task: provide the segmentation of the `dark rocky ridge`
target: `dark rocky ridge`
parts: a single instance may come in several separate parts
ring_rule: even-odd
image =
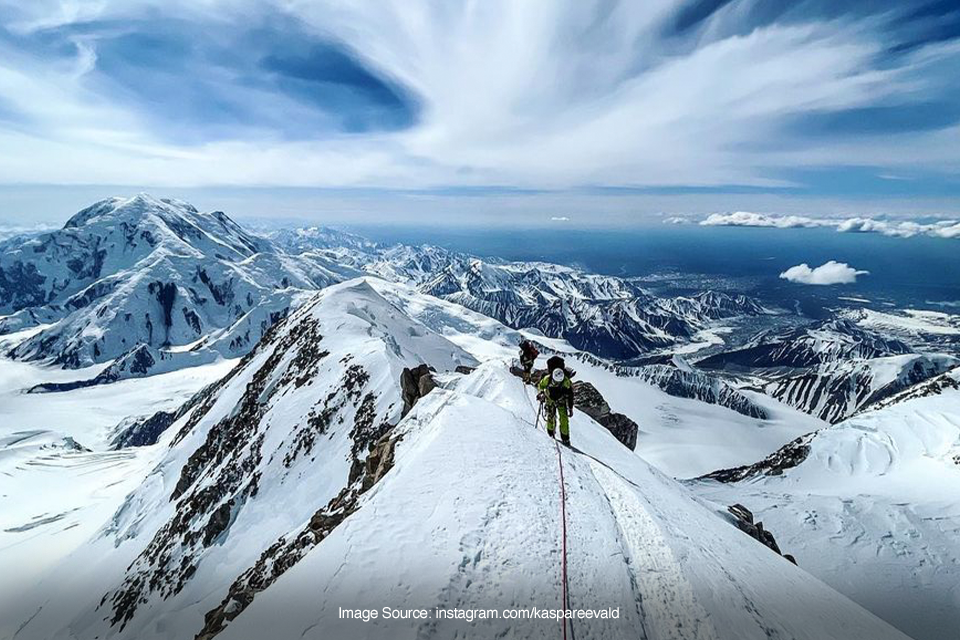
[[[797,561],[791,554],[783,554],[773,534],[764,527],[762,522],[755,522],[753,513],[743,505],[738,503],[728,507],[728,512],[733,515],[735,523],[740,530],[760,542],[779,555],[796,565]]]
[[[388,432],[370,444],[369,453],[363,461],[353,458],[357,473],[346,487],[324,507],[315,513],[306,527],[298,533],[281,539],[264,551],[256,563],[237,578],[230,587],[226,596],[218,606],[205,614],[203,627],[194,640],[211,640],[219,634],[252,603],[257,594],[265,590],[287,571],[294,566],[314,547],[325,539],[345,520],[359,508],[362,496],[381,480],[393,468],[395,447],[401,437],[394,437]]]
[[[592,384],[582,381],[577,381],[573,383],[575,406],[610,431],[622,444],[631,450],[635,450],[637,443],[639,428],[636,422],[625,415],[620,413],[612,412],[609,405],[597,389]]]
[[[725,483],[732,483],[759,476],[780,476],[788,469],[798,466],[809,456],[811,449],[810,445],[817,432],[813,432],[795,439],[763,460],[753,464],[729,469],[718,470],[700,477],[699,479],[710,479]]]

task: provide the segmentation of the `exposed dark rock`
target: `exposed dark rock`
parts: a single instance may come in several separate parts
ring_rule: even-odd
[[[159,411],[151,416],[132,422],[113,438],[110,447],[115,450],[131,447],[149,446],[156,443],[159,439],[160,435],[178,419],[180,412]]]
[[[738,503],[728,507],[728,511],[734,516],[734,521],[738,528],[763,544],[792,563],[797,564],[795,558],[791,555],[782,553],[772,533],[765,529],[762,522],[754,522],[754,517],[751,511],[741,504]]]
[[[474,371],[476,367],[471,367],[463,365],[457,365],[454,372],[465,375],[468,375]]]
[[[711,479],[725,483],[734,483],[745,479],[762,475],[769,476],[775,476],[782,475],[785,470],[798,466],[808,457],[811,449],[810,444],[817,433],[813,432],[797,438],[763,460],[755,464],[720,470],[701,476],[701,479]]]
[[[428,374],[420,377],[418,381],[418,396],[421,398],[437,387],[437,383],[435,379],[432,375]]]
[[[237,578],[230,587],[226,596],[219,605],[204,616],[204,626],[194,640],[212,640],[220,633],[252,603],[256,595],[266,589],[288,570],[294,566],[314,547],[325,539],[343,522],[359,508],[361,497],[384,477],[394,465],[395,447],[400,438],[387,433],[371,445],[368,455],[362,462],[355,458],[354,465],[358,470],[356,477],[352,479],[349,486],[345,488],[324,507],[314,514],[305,528],[295,535],[281,539],[264,551],[256,563]]]
[[[609,405],[594,385],[588,382],[578,381],[573,384],[575,403],[575,407],[595,420],[598,420],[609,415],[611,410]]]
[[[165,598],[178,594],[196,571],[190,560],[201,548],[211,545],[214,538],[207,532],[219,530],[223,522],[222,504],[231,500],[234,515],[246,501],[257,495],[264,433],[260,432],[268,384],[280,378],[293,384],[297,373],[287,368],[280,372],[291,352],[315,349],[319,338],[315,320],[301,319],[277,340],[269,340],[271,354],[254,373],[234,411],[208,430],[204,441],[187,460],[170,498],[175,504],[174,515],[156,534],[130,566],[124,584],[108,598],[113,612],[109,622],[123,629],[139,607],[154,592]],[[211,407],[215,399],[207,395],[178,436],[183,438]],[[200,484],[199,479],[216,468],[216,482]],[[243,362],[232,373],[246,368]]]
[[[634,450],[636,447],[639,428],[636,422],[623,414],[612,412],[609,405],[597,389],[590,382],[576,381],[573,385],[575,407],[582,411],[603,426],[629,449]]]
[[[406,415],[413,407],[417,401],[438,385],[433,375],[433,369],[424,363],[413,368],[406,368],[402,371],[400,379],[401,395],[403,402],[402,416]]]
[[[210,546],[228,527],[231,521],[231,514],[235,503],[234,499],[230,499],[220,505],[211,516],[204,528],[204,546]]]
[[[635,450],[637,444],[639,429],[637,423],[624,414],[618,413],[612,413],[597,422],[603,426],[616,438],[625,446],[631,450]]]

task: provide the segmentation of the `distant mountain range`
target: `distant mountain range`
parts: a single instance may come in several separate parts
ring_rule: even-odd
[[[194,363],[213,354],[234,357],[246,354],[271,325],[302,303],[307,293],[364,273],[414,285],[423,292],[455,302],[518,328],[536,328],[549,337],[565,338],[575,347],[606,357],[624,359],[689,341],[696,333],[718,319],[769,313],[758,303],[746,297],[707,291],[693,297],[657,298],[626,279],[590,274],[572,268],[540,263],[493,263],[432,246],[380,246],[352,234],[326,229],[281,230],[261,237],[246,231],[222,212],[202,213],[187,203],[141,195],[128,199],[114,198],[99,202],[74,215],[62,229],[0,244],[0,315],[0,334],[33,330],[10,354],[17,359],[43,361],[74,368],[110,361],[143,346],[167,352],[150,356],[156,361],[176,359]]]
[[[698,361],[697,366],[704,369],[746,372],[767,380],[759,385],[764,393],[831,423],[836,423],[891,397],[908,388],[960,365],[960,359],[948,354],[922,354],[903,341],[860,326],[850,319],[834,319],[783,331],[764,331],[742,347],[718,353]]]
[[[671,297],[656,296],[630,279],[596,274],[556,264],[483,259],[433,246],[381,245],[345,231],[323,228],[281,229],[258,235],[245,230],[222,212],[202,213],[188,203],[144,195],[100,201],[74,215],[61,229],[0,243],[0,315],[0,335],[18,333],[10,357],[73,368],[112,363],[94,378],[58,385],[40,385],[38,392],[145,376],[248,353],[270,327],[304,303],[316,291],[362,274],[372,274],[467,308],[516,328],[533,330],[547,338],[562,338],[578,350],[624,364],[642,365],[633,373],[681,397],[698,397],[759,418],[764,413],[718,377],[749,376],[752,387],[828,422],[837,422],[958,364],[954,356],[919,352],[904,339],[924,340],[921,323],[911,322],[894,338],[871,327],[894,324],[900,316],[864,313],[784,329],[777,326],[779,314],[747,296],[714,291]],[[678,368],[668,355],[693,343],[713,326],[749,319],[772,326],[742,344],[716,347],[712,355]]]

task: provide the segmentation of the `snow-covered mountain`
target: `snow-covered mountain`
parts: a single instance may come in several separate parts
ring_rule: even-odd
[[[885,405],[801,438],[756,464],[720,472],[697,486],[701,494],[721,501],[742,500],[776,532],[779,544],[795,552],[799,564],[919,640],[938,640],[955,637],[960,624],[957,586],[960,582],[960,549],[956,542],[960,533],[960,370],[955,369],[888,400]]]
[[[785,403],[809,413],[831,423],[836,423],[897,394],[902,391],[960,365],[960,359],[944,354],[908,354],[904,355],[829,363],[820,365],[802,373],[783,376],[763,386],[763,391]]]
[[[704,368],[804,368],[843,361],[868,359],[913,353],[913,349],[907,343],[861,327],[851,321],[842,319],[834,319],[781,331],[776,329],[763,332],[742,347],[718,353],[698,361],[697,366]]]
[[[956,357],[945,354],[920,354],[908,343],[862,326],[847,318],[838,318],[782,331],[764,331],[741,348],[719,352],[696,362],[698,367],[753,375],[763,392],[785,403],[832,423],[843,420],[914,385],[945,372],[960,363]]]
[[[627,359],[688,342],[719,320],[770,313],[755,301],[744,296],[708,291],[689,297],[656,297],[627,279],[593,274],[553,264],[490,261],[436,247],[400,245],[384,247],[347,232],[323,228],[272,231],[261,237],[246,231],[221,212],[202,213],[187,203],[141,195],[131,198],[113,198],[96,203],[72,217],[61,230],[0,244],[0,316],[0,335],[33,328],[37,331],[12,349],[15,359],[46,361],[72,369],[119,358],[143,360],[146,346],[153,361],[166,363],[142,375],[194,364],[217,356],[238,357],[250,350],[267,328],[286,315],[311,292],[364,272],[418,287],[421,291],[455,302],[517,328],[535,328],[548,337],[563,338],[576,347],[604,357]],[[203,357],[180,355],[187,350],[203,352]]]
[[[287,314],[300,291],[314,290],[356,275],[355,271],[318,256],[294,259],[267,240],[247,233],[222,212],[202,213],[187,203],[141,195],[127,199],[113,198],[96,203],[73,216],[61,229],[25,241],[0,244],[0,314],[9,314],[0,321],[0,332],[7,333],[40,325],[36,333],[13,349],[13,357],[26,360],[42,360],[73,368],[111,360],[143,345],[159,348],[198,346],[197,341],[225,356],[241,356],[253,346],[268,327]]]
[[[875,331],[901,340],[915,347],[928,351],[943,351],[960,356],[960,315],[928,310],[910,309],[897,310],[891,309],[881,310],[866,308],[841,309],[839,315],[865,329]]]
[[[619,377],[628,378],[636,378],[657,387],[672,396],[697,400],[702,402],[727,408],[748,417],[763,419],[768,417],[767,412],[762,406],[722,379],[709,373],[698,370],[681,356],[661,357],[653,358],[650,363],[629,366],[614,364],[586,353],[574,354],[575,361],[604,369]]]
[[[745,297],[707,291],[694,297],[659,298],[646,292],[628,280],[584,273],[572,268],[536,263],[491,264],[474,259],[452,263],[432,279],[421,284],[420,291],[452,301],[516,327],[536,328],[549,337],[563,338],[576,347],[603,357],[618,359],[633,358],[653,350],[686,342],[715,319],[767,313],[758,303]]]
[[[26,527],[5,525],[3,536],[20,536],[17,554],[58,546],[44,579],[5,593],[0,634],[21,640],[69,638],[279,638],[558,637],[557,619],[441,620],[436,609],[616,609],[617,617],[575,619],[562,628],[578,638],[688,638],[905,639],[904,635],[739,530],[725,507],[696,498],[686,487],[655,470],[582,412],[573,415],[573,449],[561,449],[534,426],[534,393],[508,372],[505,342],[510,331],[500,324],[398,285],[364,278],[329,287],[271,329],[252,352],[189,407],[153,444],[127,461],[85,469],[98,477],[90,491],[122,484],[131,490],[99,525],[81,524],[85,537],[37,521]],[[401,418],[400,375],[404,367],[431,365],[438,385]],[[381,610],[385,606],[398,610],[427,609],[429,617],[359,621],[342,617],[340,608]],[[91,452],[62,452],[61,460],[90,460]],[[629,404],[611,387],[610,403],[618,408]],[[603,376],[588,368],[592,380],[607,394]],[[13,477],[40,472],[25,468]],[[6,567],[12,557],[0,549]]]
[[[651,351],[689,342],[694,336],[717,320],[771,314],[760,303],[746,296],[707,290],[692,296],[657,297],[627,278],[588,273],[576,268],[541,262],[513,262],[485,259],[429,245],[402,245],[380,246],[341,232],[305,229],[271,235],[289,249],[304,250],[311,248],[323,255],[382,278],[415,286],[424,292],[456,303],[517,328],[536,328],[548,337],[563,338],[577,348],[600,356],[622,360],[640,356]]]

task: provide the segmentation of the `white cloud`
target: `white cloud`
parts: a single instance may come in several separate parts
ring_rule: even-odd
[[[794,266],[781,273],[779,277],[794,283],[813,285],[824,285],[847,284],[855,283],[859,275],[869,275],[869,271],[855,269],[847,264],[831,260],[816,268],[812,268],[806,263]]]
[[[943,238],[960,238],[960,221],[951,219],[932,222],[920,222],[909,220],[880,220],[862,217],[840,218],[823,218],[795,215],[780,216],[740,211],[742,212],[711,214],[698,224],[705,226],[736,226],[780,228],[778,229],[827,227],[845,233],[878,233],[889,236],[906,238],[920,235]]]
[[[832,226],[832,221],[795,215],[783,216],[772,216],[760,213],[739,211],[734,213],[712,214],[699,223],[704,226],[738,226],[784,228]]]
[[[566,216],[554,216],[549,219],[552,221],[562,222],[566,222],[570,220],[570,218]]]

